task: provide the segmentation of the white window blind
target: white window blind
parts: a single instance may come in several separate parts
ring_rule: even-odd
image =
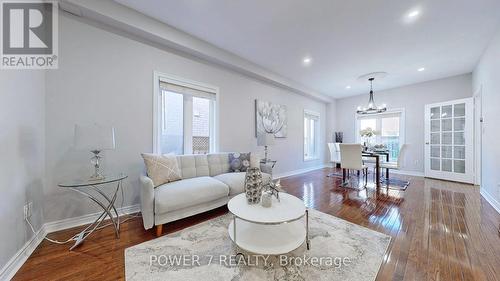
[[[192,86],[194,87],[189,87],[189,85],[180,85],[162,81],[160,81],[160,88],[167,91],[174,92],[180,94],[193,96],[207,99],[214,100],[216,99],[216,95],[215,93],[208,90],[201,90],[200,87]]]
[[[320,116],[315,113],[307,112],[304,113],[305,118],[307,118],[313,120],[319,120]]]

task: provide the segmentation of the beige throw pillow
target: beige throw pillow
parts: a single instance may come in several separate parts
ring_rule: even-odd
[[[178,166],[177,159],[176,155],[158,155],[154,154],[142,153],[143,158],[146,166],[148,176],[153,180],[154,187],[170,182],[175,181],[182,179],[180,170]]]

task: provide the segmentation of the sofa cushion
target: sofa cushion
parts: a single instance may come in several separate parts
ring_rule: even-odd
[[[177,158],[183,179],[187,179],[197,177],[205,176],[209,176],[209,171],[207,155],[178,155]]]
[[[226,173],[215,176],[214,178],[224,183],[228,186],[229,186],[229,196],[233,196],[244,192],[244,185],[246,172],[237,172],[233,173]],[[269,174],[263,173],[262,172],[263,181],[262,181],[264,184],[267,183],[271,180],[271,176]]]
[[[197,177],[178,181],[165,184],[160,186],[155,189],[155,213],[159,214],[177,210],[209,202],[228,196],[229,192],[228,186],[220,181],[213,178],[204,176],[205,177]]]
[[[209,154],[207,155],[209,167],[209,175],[213,177],[214,176],[224,173],[228,173],[230,168],[229,165],[229,158],[228,153],[218,153],[216,154]]]

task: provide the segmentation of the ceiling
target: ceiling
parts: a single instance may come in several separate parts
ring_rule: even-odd
[[[385,71],[390,75],[374,83],[375,91],[472,72],[480,56],[500,24],[500,0],[426,0],[419,1],[397,0],[316,0],[312,1],[296,0],[135,0],[114,0],[122,4],[246,59],[280,75],[321,93],[336,98],[368,92],[368,82],[357,78],[361,75],[377,71]],[[303,63],[305,56],[312,60],[308,66]],[[419,11],[419,16],[409,17],[412,11]],[[418,68],[426,68],[419,72]]]

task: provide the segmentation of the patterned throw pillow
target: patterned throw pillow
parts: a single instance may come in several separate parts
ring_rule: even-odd
[[[233,172],[246,172],[246,171],[250,166],[250,153],[230,153],[229,155],[230,171]]]
[[[182,179],[180,170],[178,166],[177,159],[176,155],[160,155],[144,153],[140,155],[142,155],[146,166],[148,176],[153,180],[154,187],[170,182]]]

